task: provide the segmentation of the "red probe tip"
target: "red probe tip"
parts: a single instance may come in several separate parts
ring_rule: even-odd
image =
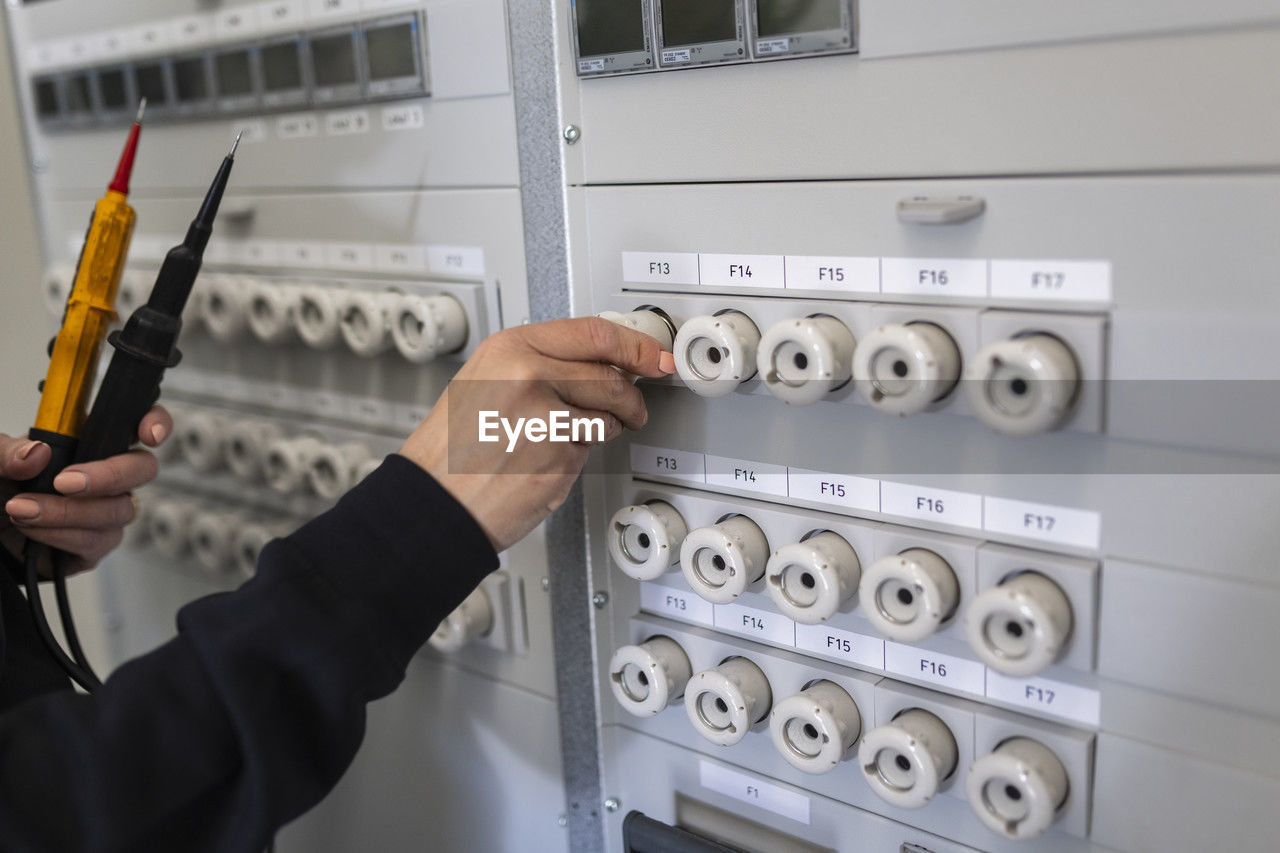
[[[141,131],[141,119],[147,102],[143,99],[135,122],[132,126],[113,179],[108,189],[128,196],[130,178],[133,168]]]

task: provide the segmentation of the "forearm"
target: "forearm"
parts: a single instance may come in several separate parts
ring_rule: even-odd
[[[122,666],[95,696],[59,695],[29,702],[0,719],[0,847],[7,849],[163,849],[256,850],[275,828],[311,807],[334,785],[352,759],[363,735],[366,703],[395,689],[410,659],[436,625],[498,561],[476,523],[436,483],[403,458],[395,457],[327,514],[264,551],[258,576],[238,591],[197,601],[180,612],[178,637],[155,652]]]

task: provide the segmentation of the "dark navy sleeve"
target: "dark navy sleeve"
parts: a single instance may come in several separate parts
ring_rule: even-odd
[[[396,689],[410,660],[436,626],[498,564],[494,549],[469,513],[427,474],[404,457],[392,456],[333,509],[263,550],[256,577],[236,591],[200,599],[179,611],[177,637],[151,653],[122,665],[93,696],[63,692],[27,701],[0,717],[0,851],[262,851],[274,831],[321,801],[349,766],[364,735],[366,704]]]

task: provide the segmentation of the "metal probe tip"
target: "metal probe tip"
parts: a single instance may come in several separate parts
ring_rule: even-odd
[[[229,159],[233,159],[239,145],[244,132],[242,129],[237,135],[235,139],[232,147],[228,155],[227,155]]]
[[[146,96],[141,99],[135,120],[135,124],[141,124],[148,102]]]

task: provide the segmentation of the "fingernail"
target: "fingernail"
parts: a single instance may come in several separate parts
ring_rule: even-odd
[[[16,520],[29,521],[38,518],[41,512],[40,504],[33,500],[25,498],[13,498],[6,504],[5,509],[9,516]]]
[[[28,441],[26,444],[19,448],[15,455],[17,460],[26,460],[32,452],[37,448],[42,445],[42,442],[36,441]]]
[[[157,445],[161,444],[167,435],[168,433],[163,424],[154,424],[150,432],[153,442]]]
[[[65,495],[79,494],[87,490],[89,485],[88,477],[83,472],[64,471],[55,478],[54,485],[57,490]]]
[[[675,362],[673,354],[668,352],[663,351],[660,355],[659,364],[659,369],[664,373],[669,375],[676,372]]]

